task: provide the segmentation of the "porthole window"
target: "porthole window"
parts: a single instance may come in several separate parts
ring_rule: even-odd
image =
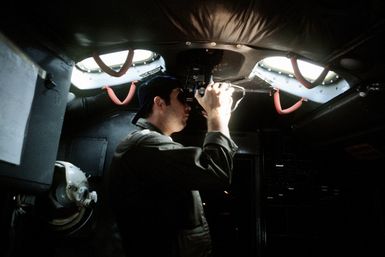
[[[163,58],[158,54],[149,50],[135,49],[134,52],[133,61],[132,65],[124,75],[120,77],[114,77],[104,72],[98,65],[92,57],[87,58],[77,63],[74,68],[71,79],[71,83],[79,89],[91,89],[100,88],[106,85],[112,86],[126,83],[137,80],[140,80],[155,73],[166,70],[165,63]],[[100,55],[101,60],[112,69],[116,71],[120,70],[126,60],[128,54],[128,50],[115,52],[112,53]]]
[[[254,67],[248,78],[252,78],[256,76],[264,80],[274,88],[277,88],[288,93],[299,96],[318,103],[324,103],[334,98],[349,89],[350,87],[346,80],[341,77],[333,71],[329,71],[322,82],[318,85],[316,85],[312,88],[306,88],[301,82],[297,80],[290,59],[284,56],[275,56],[271,57],[268,57],[258,62]],[[298,67],[303,77],[311,83],[315,81],[325,68],[302,60],[298,60]]]

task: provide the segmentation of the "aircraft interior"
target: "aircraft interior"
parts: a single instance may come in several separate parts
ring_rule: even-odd
[[[190,97],[191,113],[185,129],[173,135],[174,140],[185,145],[201,146],[206,130],[206,121],[192,95],[211,81],[232,83],[234,90],[234,105],[229,126],[232,138],[239,148],[234,159],[234,175],[232,184],[226,191],[210,190],[201,192],[213,240],[214,257],[349,256],[385,256],[385,248],[385,6],[381,0],[336,1],[326,0],[309,1],[255,0],[161,1],[143,0],[138,2],[116,0],[102,3],[88,1],[47,3],[36,1],[2,3],[0,23],[0,254],[5,257],[27,256],[58,257],[125,257],[119,232],[110,211],[105,185],[114,150],[122,138],[136,127],[130,122],[138,109],[137,88],[153,76],[164,73],[178,77]],[[318,68],[314,74],[306,73],[306,65]],[[112,54],[120,57],[114,60],[106,58]]]

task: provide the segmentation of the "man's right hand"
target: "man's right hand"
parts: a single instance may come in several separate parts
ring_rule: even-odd
[[[202,96],[197,92],[195,93],[195,97],[204,110],[205,111],[204,115],[207,119],[208,128],[208,132],[213,131],[219,131],[226,135],[226,136],[230,137],[229,132],[228,125],[231,115],[231,110],[233,101],[232,94],[234,90],[229,83],[212,83],[207,86],[204,95]]]

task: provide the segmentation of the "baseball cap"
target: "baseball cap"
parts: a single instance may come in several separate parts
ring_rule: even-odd
[[[175,88],[181,88],[182,86],[181,82],[174,77],[166,75],[159,75],[154,77],[147,81],[139,87],[138,92],[138,96],[140,108],[134,117],[132,121],[135,125],[139,118],[143,117],[149,110],[152,106],[153,101],[154,97],[158,96],[163,97],[170,95],[171,91]]]

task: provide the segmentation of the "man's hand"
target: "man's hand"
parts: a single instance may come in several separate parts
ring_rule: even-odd
[[[205,111],[204,115],[207,119],[208,125],[208,131],[219,131],[226,135],[230,137],[229,134],[228,124],[231,116],[231,109],[233,101],[232,94],[234,90],[229,83],[212,83],[207,86],[204,95],[200,96],[198,92],[195,93],[195,97],[204,110]]]

